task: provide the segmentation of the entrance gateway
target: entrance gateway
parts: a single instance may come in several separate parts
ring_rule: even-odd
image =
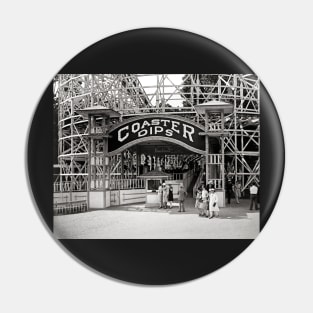
[[[202,183],[206,184],[209,180],[213,182],[219,196],[220,206],[224,206],[224,174],[223,153],[224,129],[209,129],[209,125],[202,125],[184,117],[168,114],[151,114],[130,118],[121,122],[119,120],[119,112],[99,106],[76,111],[88,120],[88,175],[87,204],[89,209],[99,209],[142,202],[146,202],[147,197],[156,193],[159,182],[164,182],[173,186],[174,192],[174,201],[177,196],[179,185],[183,184],[188,193],[188,197],[193,197],[196,188]],[[149,173],[156,173],[157,179],[150,178]],[[223,110],[215,108],[214,113],[220,112],[223,116]],[[158,172],[165,175],[161,180]],[[144,176],[151,180],[144,179]]]

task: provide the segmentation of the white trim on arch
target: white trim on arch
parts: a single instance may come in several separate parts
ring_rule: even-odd
[[[183,122],[187,123],[185,124],[190,124],[201,129],[203,131],[205,130],[204,126],[191,120],[180,116],[169,114],[149,114],[145,115],[142,115],[127,119],[126,119],[122,122],[115,124],[109,131],[109,133],[113,132],[113,131],[121,126],[125,125],[134,121],[147,119],[148,118],[165,118],[177,120]]]
[[[188,150],[189,150],[196,153],[204,155],[205,151],[204,150],[200,150],[188,145],[181,141],[173,138],[162,136],[149,136],[137,139],[136,139],[130,142],[115,150],[108,153],[108,156],[112,156],[116,154],[120,153],[126,149],[137,144],[144,142],[156,140],[167,141],[181,146]]]

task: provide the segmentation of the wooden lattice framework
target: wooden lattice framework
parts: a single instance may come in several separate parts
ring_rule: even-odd
[[[55,191],[66,191],[83,190],[87,188],[88,168],[87,164],[88,146],[87,142],[88,124],[84,118],[75,111],[94,106],[101,106],[112,109],[120,113],[120,120],[139,115],[146,115],[158,113],[176,114],[193,120],[204,125],[204,117],[197,113],[194,106],[198,104],[212,100],[218,100],[234,104],[234,112],[224,117],[225,129],[229,135],[224,140],[225,152],[225,159],[223,163],[225,167],[225,173],[236,180],[240,180],[245,190],[253,180],[259,185],[260,163],[260,96],[259,79],[253,75],[234,74],[230,75],[211,74],[213,78],[210,83],[206,84],[201,80],[201,74],[185,74],[179,83],[173,80],[173,75],[161,74],[60,74],[55,77],[54,85],[55,109],[57,113],[58,135],[57,153],[59,174],[55,180]],[[120,165],[121,155],[112,157],[111,168],[112,175],[120,171]],[[210,121],[210,129],[218,129],[222,126],[220,118],[213,116]],[[119,123],[119,119],[112,119],[111,124]]]

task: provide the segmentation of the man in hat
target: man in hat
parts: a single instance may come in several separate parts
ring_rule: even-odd
[[[232,187],[232,180],[230,176],[227,176],[226,185],[226,190],[227,202],[229,205],[231,201]]]

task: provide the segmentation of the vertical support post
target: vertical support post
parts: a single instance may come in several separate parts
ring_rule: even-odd
[[[72,196],[73,189],[74,180],[73,182],[74,175],[74,165],[73,167],[74,153],[74,128],[73,124],[74,120],[73,121],[74,115],[74,111],[73,100],[71,97],[71,104],[70,121],[71,143],[71,148],[70,167],[70,174],[71,172],[70,181],[70,202],[74,201],[73,200],[73,194]],[[73,97],[73,81],[71,81],[71,89],[70,89],[72,94],[71,94]]]
[[[197,100],[196,104],[199,105],[199,101],[200,93],[199,95],[200,85],[200,81],[199,74],[197,74],[196,77],[196,90]]]
[[[225,176],[224,171],[225,161],[224,144],[224,134],[225,126],[224,111],[222,111],[221,114],[221,125],[222,129],[221,144],[222,162],[221,171],[222,185],[223,199],[223,203],[225,203]]]
[[[194,102],[194,90],[195,82],[194,84],[193,74],[189,74],[190,76],[190,90],[191,94],[190,97],[191,105],[192,105],[196,104]]]
[[[205,184],[207,184],[209,180],[209,142],[208,129],[209,131],[208,122],[208,111],[205,111],[205,146],[205,160],[206,180]]]
[[[96,157],[96,139],[94,138],[92,138],[91,141],[92,150],[91,151],[92,156],[91,158],[93,169],[93,187],[96,189],[98,187],[97,174]],[[94,124],[94,128],[95,126],[94,121],[95,123],[95,117],[92,117],[92,123]]]
[[[93,131],[93,117],[90,116],[92,115],[88,115],[88,126],[89,130],[88,145],[88,177],[87,196],[87,208],[89,211],[90,207],[90,193],[91,189],[92,173],[92,167],[91,163],[92,157],[93,141],[90,137]],[[94,81],[93,76],[91,73],[90,80],[90,106],[91,108],[94,104],[93,93],[93,87]]]
[[[94,103],[93,91],[94,83],[94,79],[93,74],[91,74],[90,85],[90,107],[93,107]]]
[[[103,187],[103,193],[104,209],[106,206],[106,193],[107,187],[106,189],[107,181],[107,169],[106,160],[108,148],[108,144],[106,128],[106,116],[103,115],[102,124],[103,140],[103,156],[102,160],[103,172],[103,183],[102,181]]]
[[[243,126],[241,123],[240,127],[241,131],[241,168],[242,182],[242,186],[244,186],[246,182],[246,175],[244,175],[244,167],[243,163],[244,153],[244,135]],[[240,97],[241,101],[239,109],[235,108],[234,115],[237,116],[237,111],[243,112],[243,100],[242,100],[244,96],[243,89],[243,84],[241,81],[240,86]]]
[[[218,83],[217,81],[218,85],[218,100],[221,101],[221,93],[222,95],[221,86],[221,77],[222,76],[218,75]]]
[[[60,101],[60,97],[58,97],[58,140],[59,138],[58,147],[58,155],[61,155],[63,152],[64,151],[63,146],[63,139],[61,140],[59,139],[63,137],[62,132],[62,126],[61,122],[63,115],[63,105],[60,104],[61,100]],[[64,167],[63,160],[61,159],[59,160],[60,170],[60,188],[62,203],[63,201],[63,174],[62,176],[63,170],[63,165]],[[61,86],[61,78],[59,74],[58,77],[59,86]]]
[[[90,205],[90,199],[91,181],[91,137],[90,139],[91,131],[91,117],[89,114],[88,119],[89,132],[88,141],[88,170],[87,193],[87,207],[89,211]]]
[[[121,179],[124,179],[124,151],[122,151],[121,154]]]
[[[140,174],[139,170],[140,164],[140,151],[138,145],[136,145],[136,179]]]
[[[161,106],[161,112],[164,113],[165,111],[165,105],[166,105],[164,93],[164,87],[165,75],[161,75],[160,86],[160,90],[159,88],[160,92]]]
[[[237,182],[238,178],[238,174],[237,176],[238,170],[238,151],[237,132],[238,134],[237,127],[237,117],[236,102],[236,98],[237,80],[237,76],[238,75],[234,74],[234,83],[233,81],[234,87],[233,86],[234,90],[233,89],[234,97],[234,134],[235,138],[234,136],[235,145],[234,143],[235,149],[234,153],[235,159],[235,182]]]
[[[159,87],[160,89],[159,84],[159,75],[157,75],[157,82],[156,97],[156,108],[159,109]],[[159,110],[156,111],[159,113]]]

